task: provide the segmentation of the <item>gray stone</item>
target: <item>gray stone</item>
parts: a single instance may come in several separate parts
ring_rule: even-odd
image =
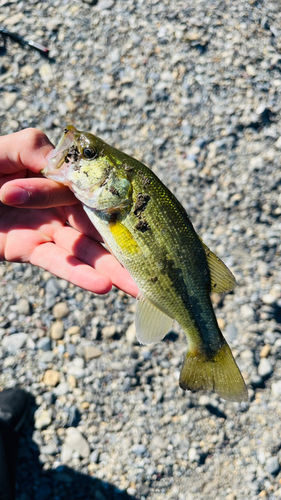
[[[38,429],[44,429],[48,427],[51,424],[52,420],[52,411],[50,410],[42,410],[40,407],[35,413],[34,418],[35,416],[35,428]]]
[[[225,329],[225,333],[226,337],[229,342],[233,342],[236,338],[238,334],[238,331],[234,323],[231,323],[227,325]]]
[[[132,449],[133,453],[140,456],[145,454],[147,451],[147,449],[145,445],[140,444],[136,444],[132,446]]]
[[[272,382],[271,388],[272,394],[277,397],[281,396],[281,380],[278,381],[273,383]]]
[[[52,278],[48,280],[46,286],[46,293],[52,295],[56,297],[59,293],[60,292],[60,288],[58,283],[56,279]]]
[[[45,351],[50,351],[52,348],[52,343],[50,338],[46,337],[41,337],[37,342],[37,348],[42,350]]]
[[[273,367],[269,359],[265,358],[261,358],[258,368],[258,373],[261,377],[265,378],[269,376],[273,371]]]
[[[98,463],[99,461],[100,450],[96,449],[90,454],[90,462],[93,463]]]
[[[67,433],[65,441],[65,444],[74,451],[78,452],[81,457],[84,458],[88,458],[90,455],[90,447],[87,441],[82,435],[77,428],[71,427],[67,429]]]
[[[17,305],[17,309],[19,314],[22,314],[26,316],[30,315],[31,309],[29,301],[26,299],[24,298],[20,300]]]
[[[69,391],[70,387],[68,383],[69,382],[61,382],[54,390],[53,392],[57,395],[55,396],[61,396],[67,394]]]
[[[2,341],[2,345],[5,350],[11,353],[12,353],[22,348],[26,342],[29,336],[25,333],[15,333],[15,334],[4,337]]]
[[[266,461],[265,467],[267,471],[268,472],[273,475],[277,474],[279,472],[280,468],[280,466],[279,461],[277,456],[271,456],[273,457],[269,457]]]

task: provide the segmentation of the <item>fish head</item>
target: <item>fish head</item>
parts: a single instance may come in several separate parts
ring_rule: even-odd
[[[115,150],[108,145],[101,139],[90,133],[78,131],[74,126],[70,125],[65,128],[62,136],[57,146],[52,152],[49,158],[48,164],[42,172],[46,177],[68,186],[74,193],[78,199],[88,206],[98,211],[103,211],[107,213],[117,212],[131,205],[131,183],[122,165],[122,161],[114,154]]]

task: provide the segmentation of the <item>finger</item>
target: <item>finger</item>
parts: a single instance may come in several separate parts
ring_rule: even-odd
[[[98,272],[72,255],[66,250],[50,242],[48,242],[36,247],[30,257],[30,263],[46,270],[53,274],[89,291],[99,294],[103,294],[107,293],[111,290],[112,284],[111,279],[105,275]]]
[[[69,189],[69,188],[54,181],[38,177],[30,179],[28,178],[15,180],[5,183],[0,190],[0,199],[3,204],[14,206],[20,206],[26,208],[47,208],[77,204],[78,200]]]
[[[5,174],[12,174],[20,170],[29,169],[35,172],[39,172],[47,165],[46,156],[53,148],[53,146],[45,134],[37,129],[29,128],[16,133],[0,137],[0,173]]]
[[[121,266],[121,265],[112,254],[111,254],[99,243],[69,227],[65,227],[57,229],[53,236],[55,243],[67,251],[80,260],[93,267],[100,273],[109,277],[114,285],[120,289],[136,297],[138,293],[138,288],[127,270]]]

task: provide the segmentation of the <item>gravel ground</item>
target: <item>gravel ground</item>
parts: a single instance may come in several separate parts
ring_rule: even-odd
[[[0,129],[2,134],[16,131],[28,126],[39,127],[56,143],[66,122],[94,133],[149,165],[179,198],[205,242],[230,266],[239,282],[235,292],[224,297],[213,295],[216,313],[249,387],[250,401],[246,404],[227,403],[211,393],[185,394],[178,386],[178,378],[186,347],[184,335],[176,326],[163,342],[150,346],[140,346],[135,341],[133,324],[135,301],[116,289],[104,297],[87,293],[39,269],[20,264],[0,264],[0,382],[2,387],[11,387],[17,382],[35,396],[35,427],[29,426],[22,441],[19,464],[17,500],[131,499],[228,500],[281,499],[281,285],[280,256],[281,173],[280,168],[281,136],[281,7],[279,1],[231,0],[126,0],[72,1],[0,0],[0,23],[11,30],[44,43],[50,48],[50,60],[10,41],[0,53]]]

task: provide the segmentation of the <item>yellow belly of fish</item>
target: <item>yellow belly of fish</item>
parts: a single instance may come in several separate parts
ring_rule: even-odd
[[[112,235],[115,241],[120,248],[127,254],[133,254],[140,253],[141,250],[139,246],[128,229],[120,222],[116,221],[109,224],[109,228]]]

